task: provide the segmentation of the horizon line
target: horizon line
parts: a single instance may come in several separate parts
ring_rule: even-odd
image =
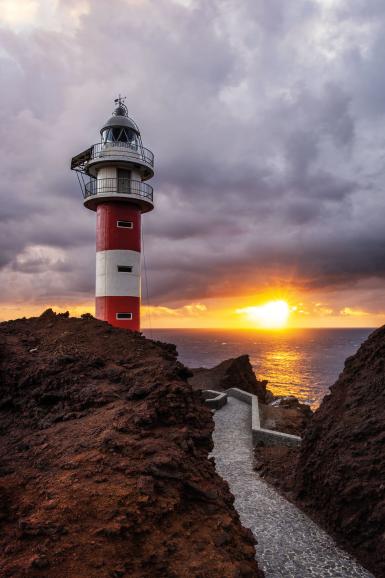
[[[332,326],[328,327],[322,326],[305,326],[295,327],[273,328],[269,328],[257,327],[253,328],[247,327],[176,327],[142,327],[140,331],[149,330],[198,330],[213,330],[217,331],[222,330],[229,330],[234,331],[238,330],[243,331],[255,331],[268,332],[281,333],[290,330],[315,329],[326,330],[346,330],[353,329],[372,330],[379,329],[382,325],[378,326]]]

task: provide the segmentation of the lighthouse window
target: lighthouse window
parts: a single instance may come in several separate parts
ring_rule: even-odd
[[[106,129],[103,133],[103,137],[102,138],[104,143],[111,142],[113,142],[113,135],[111,127],[110,129]]]
[[[122,129],[121,132],[118,137],[117,140],[121,142],[128,142],[127,134],[126,133],[125,129]]]
[[[129,144],[131,148],[137,149],[138,146],[137,137],[136,133],[131,129],[126,129],[127,137],[127,141]]]
[[[116,319],[119,320],[132,320],[132,313],[125,313],[121,312],[123,313],[116,313]]]
[[[104,144],[109,143],[124,143],[131,148],[137,150],[138,146],[138,138],[135,132],[131,129],[127,127],[111,127],[105,129],[102,134],[102,141]]]
[[[120,128],[121,127],[117,127],[112,129],[113,136],[113,140],[116,141],[122,141],[121,134],[125,131]]]
[[[126,221],[118,220],[117,223],[117,227],[120,228],[124,228],[133,229],[133,222],[131,221]]]
[[[118,266],[118,272],[129,273],[133,272],[132,271],[132,266]]]

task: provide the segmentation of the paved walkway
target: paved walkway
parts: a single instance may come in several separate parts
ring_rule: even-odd
[[[265,572],[267,578],[373,578],[371,574],[364,569],[347,554],[336,546],[333,540],[304,514],[293,505],[280,496],[272,487],[264,482],[252,468],[251,407],[229,396],[228,404],[215,413],[214,452],[217,471],[228,482],[235,497],[235,506],[244,525],[252,530],[258,541],[256,548],[258,562]]]

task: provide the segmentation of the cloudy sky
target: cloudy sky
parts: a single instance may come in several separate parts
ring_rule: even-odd
[[[113,110],[113,101],[119,92],[125,95],[129,114],[140,124],[144,145],[156,153],[155,210],[143,217],[149,300],[144,286],[145,322],[150,312],[153,326],[231,326],[248,324],[241,311],[271,299],[285,299],[293,309],[291,325],[377,326],[385,322],[385,2],[379,0],[0,0],[0,129],[1,164],[0,247],[1,319],[36,313],[49,306],[74,312],[92,311],[95,268],[95,214],[83,208],[80,189],[69,167],[70,157],[98,141],[101,126]]]

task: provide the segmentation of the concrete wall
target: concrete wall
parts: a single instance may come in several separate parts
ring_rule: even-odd
[[[224,406],[227,402],[227,392],[219,392],[212,390],[201,390],[205,400],[206,405],[213,409],[219,409]]]
[[[301,437],[285,433],[267,429],[261,427],[258,397],[254,395],[237,388],[231,388],[227,390],[227,394],[239,400],[251,405],[252,415],[252,437],[254,446],[261,441],[264,445],[273,446],[271,445],[298,446],[301,442]]]
[[[102,179],[111,178],[116,178],[117,176],[117,171],[116,167],[103,167],[98,170],[97,177],[98,180]]]

